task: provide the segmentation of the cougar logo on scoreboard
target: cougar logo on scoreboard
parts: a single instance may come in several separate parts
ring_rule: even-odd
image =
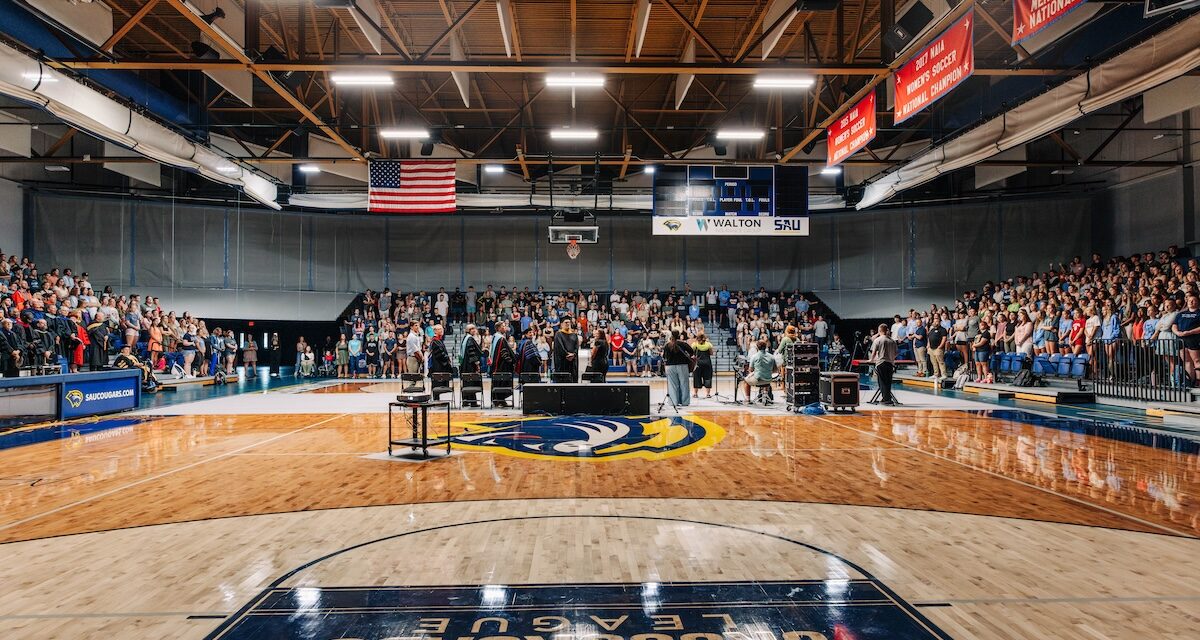
[[[712,447],[724,437],[725,431],[717,424],[690,416],[656,417],[563,416],[475,422],[459,425],[463,430],[451,438],[456,449],[482,451],[533,459],[560,460],[589,460],[604,461],[636,458],[654,460],[681,455]]]
[[[662,223],[668,230],[673,231],[678,231],[682,227],[682,223],[680,221],[673,219],[667,219]]]

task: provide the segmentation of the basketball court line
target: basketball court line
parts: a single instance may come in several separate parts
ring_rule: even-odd
[[[1078,498],[998,473],[984,468],[978,467],[947,457],[912,446],[898,440],[894,440],[878,434],[848,425],[839,423],[820,416],[811,416],[821,421],[897,444],[904,448],[913,450],[942,461],[950,462],[968,469],[981,472],[1062,498],[1072,502],[1097,509],[1167,533],[1174,536],[1197,539],[1196,536],[1152,522]]]
[[[49,510],[44,512],[32,515],[13,522],[0,525],[0,532],[74,507],[79,506],[152,481],[214,461],[226,458],[261,445],[264,445],[327,423],[352,414],[346,413],[323,419],[300,428],[214,456],[207,458],[126,484]]]

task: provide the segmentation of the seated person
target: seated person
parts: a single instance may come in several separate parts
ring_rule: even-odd
[[[132,353],[131,345],[126,343],[121,346],[119,353],[111,366],[116,369],[140,369],[142,372],[141,382],[145,385],[157,382],[156,381],[150,366],[139,360],[137,356]]]
[[[774,373],[778,366],[777,362],[772,354],[768,350],[767,340],[760,340],[757,344],[757,352],[749,358],[749,373],[745,379],[745,392],[749,400],[752,387],[759,387],[759,398],[765,398],[767,405],[772,402],[773,396],[770,385],[774,378]]]

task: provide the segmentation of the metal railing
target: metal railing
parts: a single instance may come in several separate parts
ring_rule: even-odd
[[[1086,377],[1097,395],[1142,401],[1183,403],[1191,401],[1190,383],[1185,373],[1180,351],[1183,345],[1178,340],[1149,340],[1137,341],[1125,339],[1108,340],[1097,340],[1089,345],[1090,360]]]

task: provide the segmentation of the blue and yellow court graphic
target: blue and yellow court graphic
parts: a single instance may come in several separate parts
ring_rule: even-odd
[[[653,416],[631,417],[607,416],[557,416],[496,420],[486,420],[455,424],[456,432],[452,437],[453,448],[461,450],[490,452],[529,459],[610,461],[632,459],[656,460],[683,455],[710,448],[724,438],[725,430],[715,423],[692,416]]]

